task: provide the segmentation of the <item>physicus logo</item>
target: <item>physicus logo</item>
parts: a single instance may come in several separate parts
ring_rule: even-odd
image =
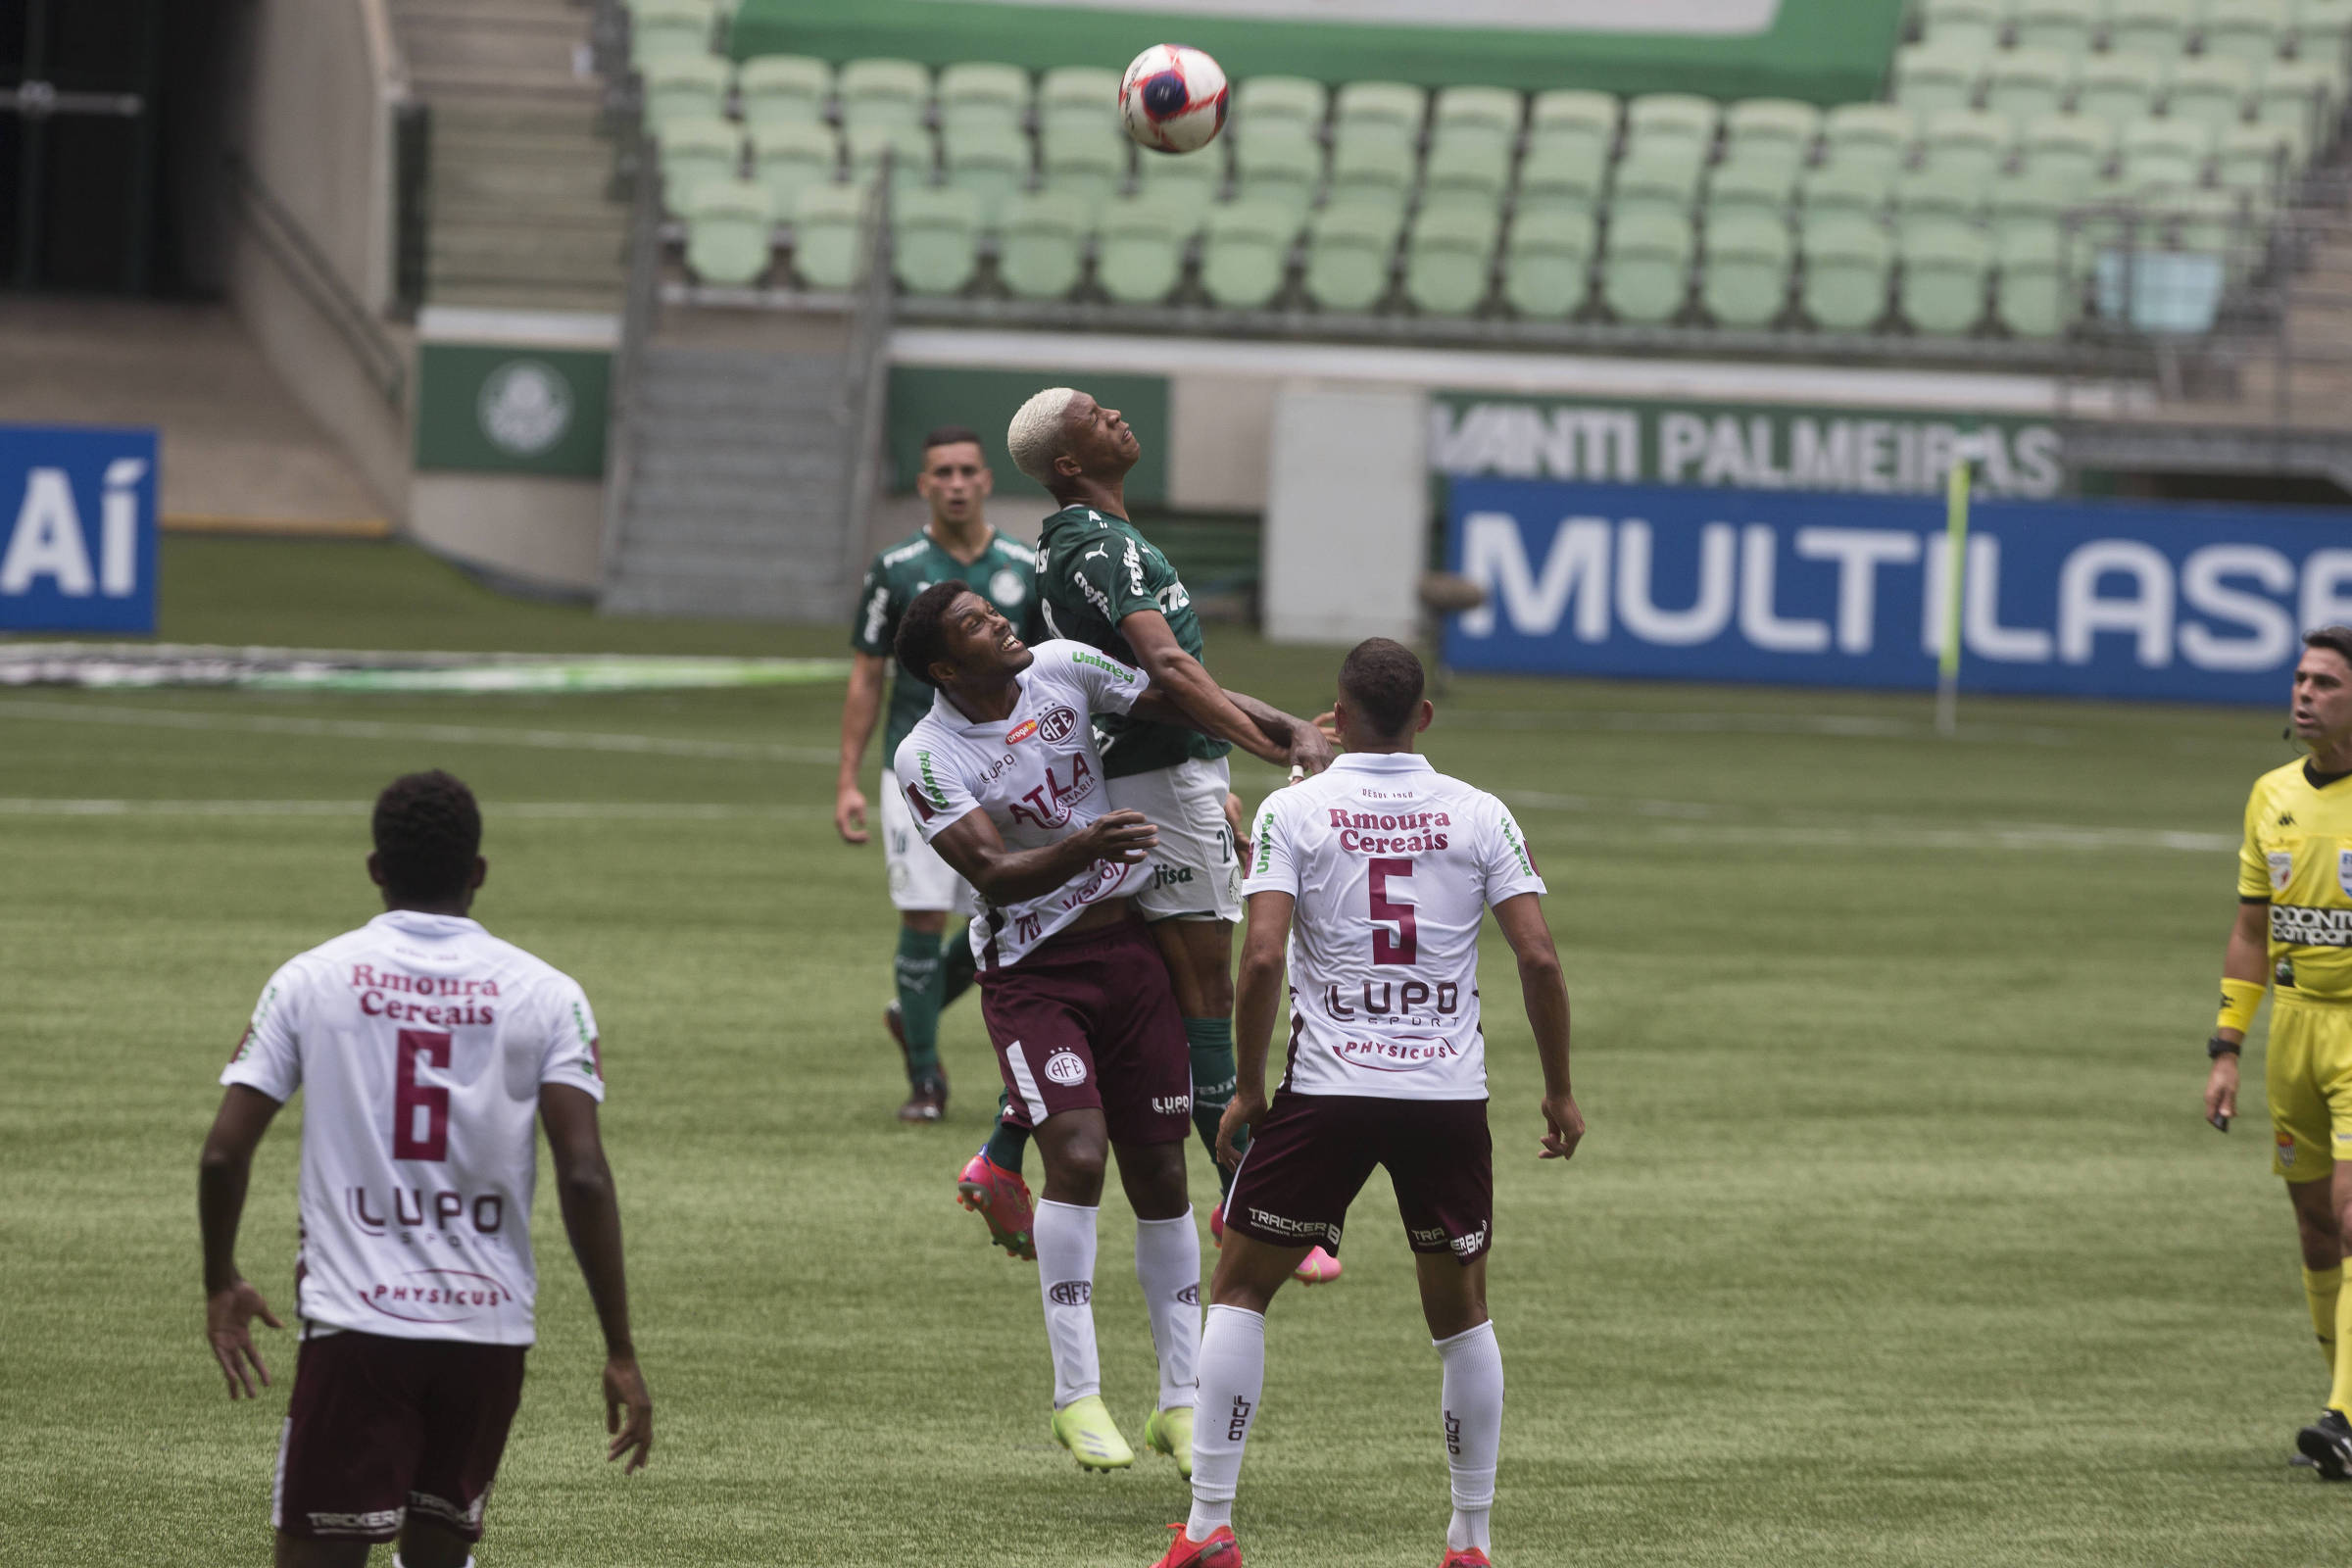
[[[477,417],[484,436],[502,451],[520,457],[538,456],[555,446],[570,428],[574,398],[566,378],[552,366],[537,360],[516,360],[504,363],[484,378],[477,400]]]
[[[1044,1065],[1045,1075],[1054,1082],[1065,1086],[1077,1085],[1086,1079],[1088,1070],[1085,1061],[1074,1053],[1064,1048],[1051,1054]]]
[[[1001,568],[990,578],[989,595],[1001,608],[1020,604],[1027,598],[1028,588],[1021,575],[1010,568]]]

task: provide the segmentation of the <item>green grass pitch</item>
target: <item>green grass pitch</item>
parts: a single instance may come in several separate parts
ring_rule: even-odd
[[[1781,1565],[2302,1565],[2344,1561],[2352,1496],[2284,1462],[2323,1391],[2257,1092],[2230,1137],[2203,1126],[2196,1107],[2245,788],[2284,757],[2273,712],[1969,701],[1959,739],[1935,738],[1924,698],[1461,678],[1442,698],[1430,757],[1514,802],[1545,872],[1575,1010],[1575,1081],[1592,1132],[1570,1166],[1536,1161],[1538,1072],[1505,953],[1490,932],[1486,976],[1498,1165],[1493,1304],[1510,1382],[1495,1531],[1499,1563]],[[594,1329],[552,1204],[541,1200],[542,1332],[482,1564],[1148,1564],[1187,1496],[1165,1460],[1088,1479],[1047,1442],[1048,1375],[1032,1268],[991,1251],[950,1186],[994,1107],[994,1072],[973,1005],[950,1013],[944,1049],[956,1093],[944,1128],[900,1128],[898,1061],[879,1026],[893,941],[877,850],[841,847],[828,824],[836,690],[464,700],[212,692],[0,694],[0,1315],[15,1370],[0,1441],[0,1559],[32,1565],[264,1562],[268,1485],[294,1348],[269,1336],[276,1389],[232,1408],[202,1346],[192,1167],[223,1061],[262,981],[282,958],[368,917],[364,803],[395,771],[443,764],[472,781],[488,812],[486,924],[581,977],[600,1010],[641,1350],[659,1405],[655,1465],[632,1482],[602,1466]],[[1252,1568],[1433,1565],[1446,1513],[1437,1379],[1390,1198],[1377,1177],[1350,1226],[1340,1286],[1280,1298],[1237,1522]],[[645,625],[496,600],[399,548],[172,541],[167,552],[168,637],[317,646],[832,652],[834,632]],[[1098,1302],[1109,1403],[1137,1438],[1152,1381],[1116,1187],[1105,1202]],[[259,1159],[241,1261],[289,1309],[296,1131],[289,1113]],[[1210,662],[1229,683],[1300,710],[1324,700],[1337,656],[1217,632]],[[1205,1214],[1212,1175],[1194,1146],[1195,1198]],[[1274,778],[1253,763],[1236,771],[1251,802]]]

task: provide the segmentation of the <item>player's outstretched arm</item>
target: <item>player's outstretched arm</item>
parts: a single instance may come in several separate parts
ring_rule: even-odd
[[[2230,992],[2240,986],[2253,986],[2250,1000],[2241,1004],[2247,1022],[2267,984],[2269,902],[2241,898],[2226,950],[2223,969],[2225,1021],[2232,1012]],[[2234,1051],[2213,1055],[2204,1097],[2204,1115],[2211,1124],[2225,1133],[2235,1114],[2239,1076],[2239,1056]],[[2235,1047],[2242,1044],[2245,1031],[2243,1023],[2222,1022],[2214,1037]]]
[[[229,1398],[258,1397],[258,1387],[269,1387],[271,1378],[251,1338],[250,1325],[256,1317],[272,1329],[283,1327],[260,1293],[237,1270],[234,1253],[254,1152],[281,1102],[240,1083],[227,1089],[202,1151],[199,1167],[199,1214],[203,1250],[208,1345],[227,1381]]]
[[[636,1358],[629,1321],[619,1212],[614,1182],[600,1142],[597,1100],[584,1091],[561,1084],[546,1084],[540,1091],[540,1112],[549,1142],[564,1226],[602,1327],[608,1354],[603,1376],[608,1432],[613,1435],[607,1457],[615,1461],[627,1456],[625,1471],[631,1474],[645,1466],[653,1446],[653,1403]]]
[[[1235,1038],[1237,1087],[1218,1127],[1216,1155],[1227,1166],[1237,1166],[1241,1157],[1237,1143],[1244,1128],[1253,1128],[1269,1108],[1264,1080],[1269,1049],[1283,996],[1284,956],[1295,908],[1295,897],[1288,892],[1266,891],[1250,894],[1246,905],[1247,929],[1237,984]]]
[[[986,813],[975,808],[937,834],[930,843],[946,861],[987,901],[1000,906],[1036,898],[1054,890],[1101,859],[1115,859],[1139,864],[1157,841],[1154,828],[1139,811],[1110,811],[1078,831],[1050,845],[1026,851],[1008,850]]]
[[[1177,641],[1164,616],[1156,611],[1135,611],[1117,623],[1152,685],[1138,702],[1136,711],[1165,722],[1181,723],[1232,744],[1276,766],[1298,764],[1316,772],[1330,762],[1330,746],[1315,727],[1250,698],[1224,691]],[[1152,702],[1161,693],[1172,710]]]
[[[1496,920],[1517,960],[1526,1010],[1535,1037],[1545,1085],[1542,1110],[1548,1129],[1542,1139],[1542,1158],[1570,1158],[1585,1133],[1585,1122],[1571,1092],[1569,1066],[1570,1012],[1562,968],[1537,893],[1522,893],[1494,906]]]
[[[886,662],[882,656],[856,652],[844,702],[834,820],[838,832],[847,843],[863,844],[870,838],[866,828],[867,802],[859,786],[858,770],[862,767],[864,753],[877,722],[881,707]]]

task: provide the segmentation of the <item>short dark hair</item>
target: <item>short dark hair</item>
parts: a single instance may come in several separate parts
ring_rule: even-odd
[[[1423,695],[1425,679],[1421,662],[1408,647],[1388,638],[1372,638],[1359,643],[1346,658],[1340,675],[1340,690],[1376,733],[1384,737],[1398,737],[1408,730]]]
[[[2324,648],[2338,654],[2348,664],[2352,664],[2352,626],[2334,624],[2309,630],[2303,635],[2302,642],[2306,648]]]
[[[964,581],[950,579],[930,585],[903,612],[893,650],[904,673],[927,686],[935,685],[929,673],[930,665],[947,659],[945,619],[949,606],[962,595],[972,591]]]
[[[372,818],[372,835],[382,886],[397,899],[437,901],[461,896],[470,887],[481,840],[481,819],[476,799],[466,784],[445,771],[438,769],[396,777],[376,798]]]
[[[926,458],[929,451],[945,445],[968,443],[981,447],[984,463],[986,454],[979,435],[967,427],[956,425],[943,425],[930,429],[924,437],[922,448]]]

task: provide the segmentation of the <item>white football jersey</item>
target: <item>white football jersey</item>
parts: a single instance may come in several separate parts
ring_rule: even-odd
[[[1000,722],[974,723],[942,693],[896,752],[895,773],[927,843],[975,809],[985,811],[1009,850],[1046,848],[1109,811],[1100,751],[1090,718],[1095,713],[1126,714],[1150,684],[1148,676],[1081,643],[1057,639],[1035,645],[1033,663],[1014,677],[1020,695],[1008,718]],[[1100,860],[1046,896],[1002,906],[986,906],[969,926],[969,939],[983,969],[1008,966],[1103,899],[1127,895],[1143,867],[1118,860]]]
[[[564,974],[466,918],[395,910],[288,961],[269,982],[221,1083],[247,1086],[282,1102],[303,1089],[297,1312],[313,1324],[393,1337],[508,1345],[531,1345],[536,1278],[529,1231],[536,1172],[536,1112],[542,1084],[564,1083],[603,1101],[605,1092],[596,1025],[581,988]]]
[[[1273,793],[1258,810],[1245,894],[1285,891],[1297,900],[1288,953],[1292,1027],[1284,1086],[1298,1094],[1430,1100],[1483,1100],[1487,1095],[1477,978],[1477,940],[1486,909],[1514,896],[1546,891],[1514,818],[1496,798],[1437,771],[1417,754],[1348,754],[1322,774]]]

